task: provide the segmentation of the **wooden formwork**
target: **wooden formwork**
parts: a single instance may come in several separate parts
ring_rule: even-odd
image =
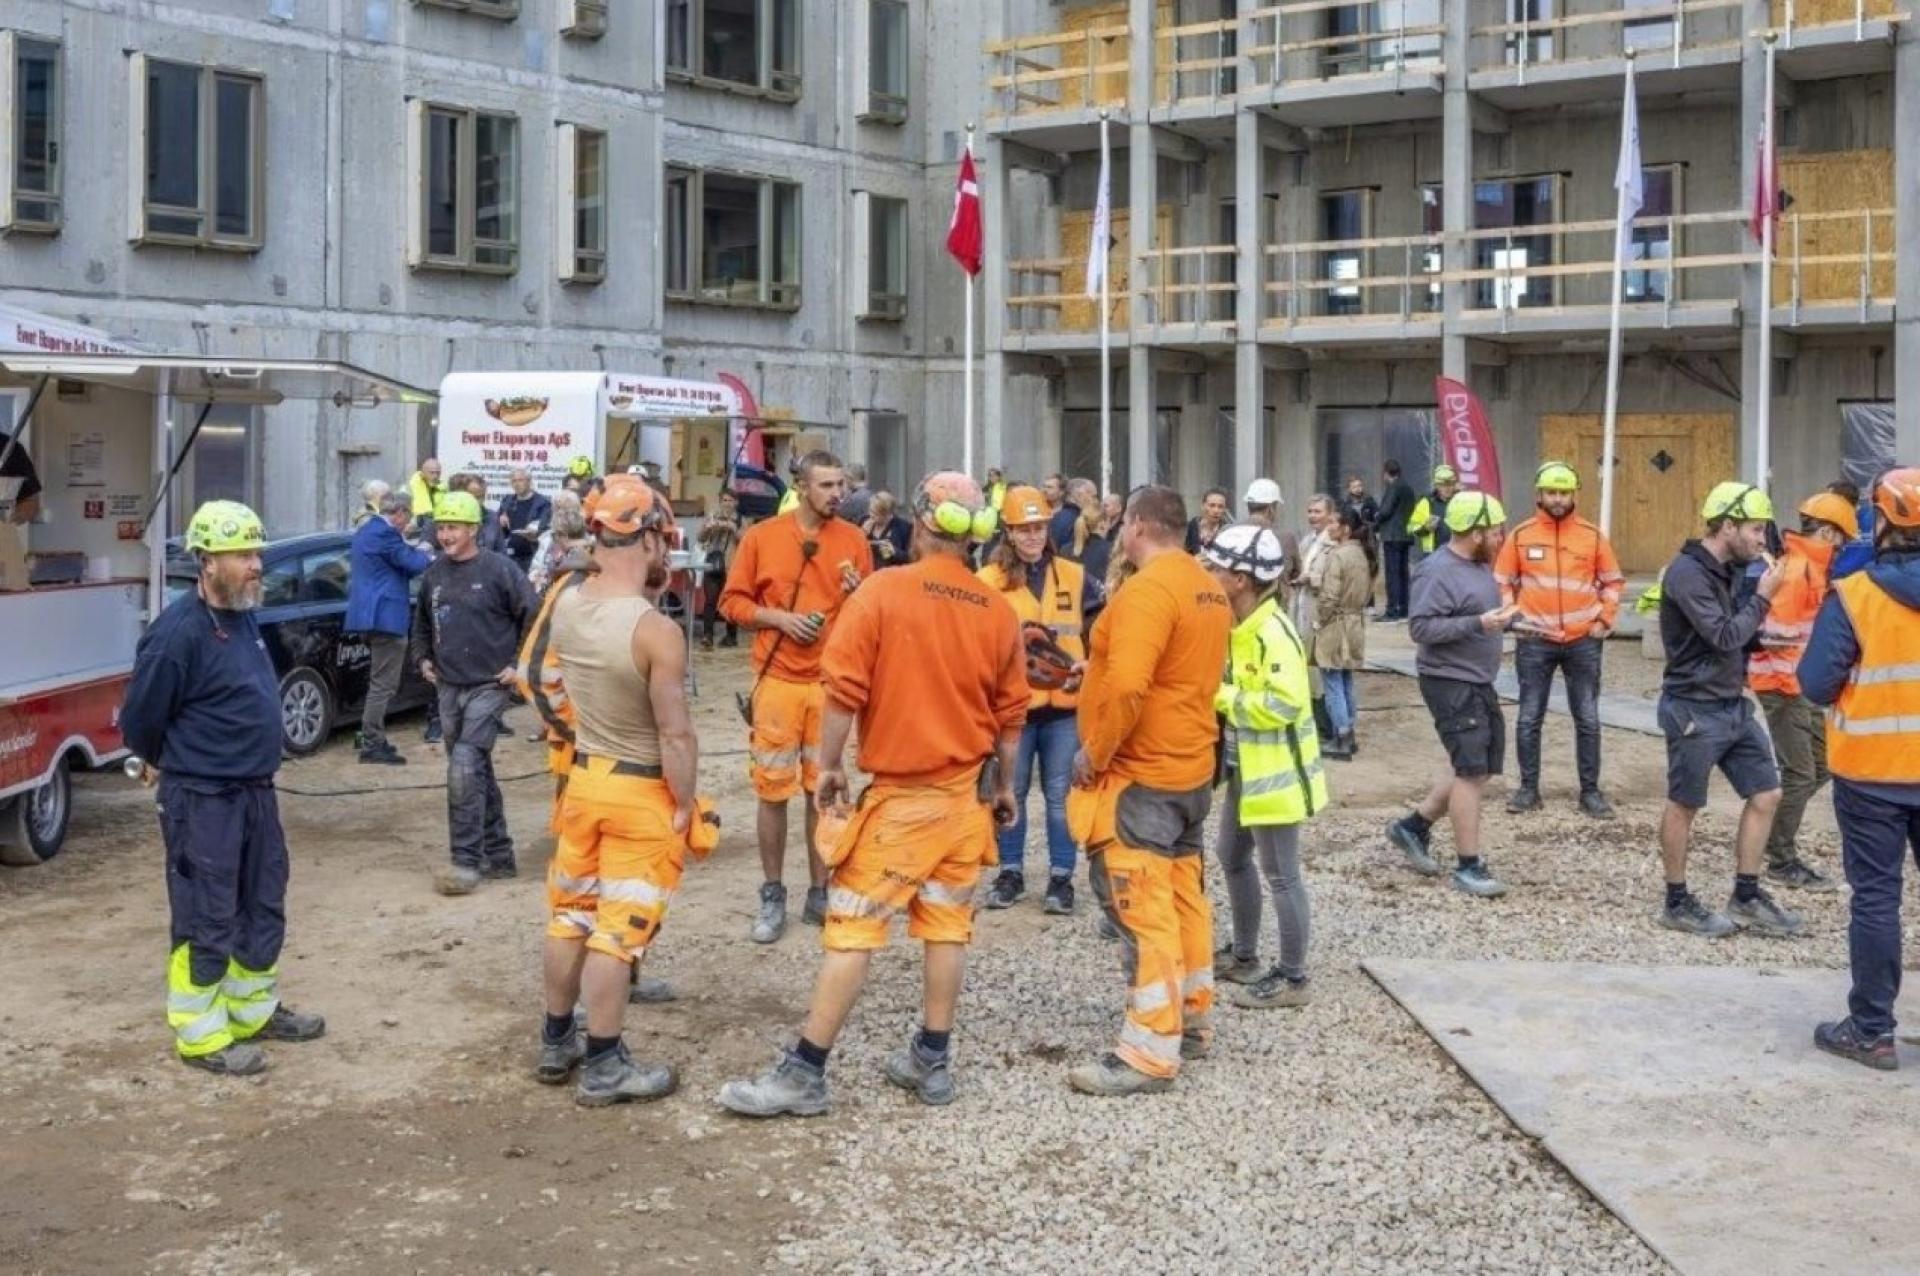
[[[1893,296],[1895,251],[1893,151],[1882,149],[1780,155],[1781,186],[1793,203],[1776,228],[1777,255],[1773,281],[1773,303],[1788,306],[1794,301],[1797,276],[1799,301],[1813,303],[1860,300],[1864,275],[1868,299],[1889,299]]]

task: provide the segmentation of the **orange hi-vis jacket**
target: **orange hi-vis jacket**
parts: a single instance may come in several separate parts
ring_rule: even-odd
[[[1855,669],[1828,712],[1828,764],[1832,774],[1860,783],[1920,784],[1920,630],[1911,611],[1874,582],[1867,571],[1852,574],[1833,585],[1855,634],[1860,654]]]
[[[1167,791],[1186,792],[1211,781],[1218,728],[1212,704],[1225,663],[1234,618],[1227,599],[1209,573],[1189,554],[1168,551],[1154,558],[1114,594],[1093,632],[1091,657],[1076,716],[1084,750],[1093,769]]]
[[[1625,581],[1612,545],[1596,526],[1575,514],[1557,520],[1539,512],[1515,526],[1502,545],[1493,570],[1506,604],[1518,604],[1524,621],[1549,641],[1568,644],[1585,639],[1598,623],[1611,630],[1616,624]]]
[[[988,564],[978,572],[980,580],[1006,599],[1023,625],[1030,622],[1044,625],[1058,645],[1075,660],[1085,659],[1083,599],[1084,595],[1084,568],[1079,564],[1048,553],[1042,597],[1036,598],[1026,581],[1024,570],[1011,581],[997,564]],[[1078,690],[1034,688],[1031,694],[1030,709],[1054,708],[1070,709],[1078,705]]]
[[[1748,686],[1757,693],[1774,692],[1795,696],[1802,694],[1797,670],[1821,606],[1829,591],[1829,572],[1835,547],[1791,531],[1784,533],[1786,576],[1758,632],[1761,646],[1748,659]]]
[[[818,547],[809,561],[803,547],[808,539],[795,512],[762,521],[747,530],[738,547],[717,606],[726,620],[742,628],[752,626],[756,608],[789,611],[804,616],[816,611],[824,614],[828,622],[819,639],[809,646],[789,640],[776,643],[780,630],[762,627],[755,636],[752,660],[754,669],[789,682],[812,683],[819,679],[821,651],[847,595],[842,582],[842,563],[848,563],[863,580],[873,574],[871,551],[864,532],[840,518],[828,519],[813,538]]]

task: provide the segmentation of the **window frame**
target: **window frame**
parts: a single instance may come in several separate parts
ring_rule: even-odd
[[[186,247],[243,253],[259,252],[266,235],[265,160],[267,118],[264,73],[220,63],[199,63],[136,52],[129,54],[130,93],[129,240],[137,245]],[[152,127],[148,97],[149,71],[156,65],[192,71],[197,81],[196,153],[197,190],[195,206],[156,204],[150,196],[147,154]],[[224,81],[249,85],[248,188],[249,231],[242,235],[218,230],[219,139],[219,88]],[[156,218],[198,216],[199,233],[155,229],[152,223]]]
[[[524,149],[520,117],[508,111],[461,105],[425,98],[409,98],[407,139],[409,195],[408,265],[413,269],[508,276],[518,273],[522,254],[523,209],[521,167]],[[483,239],[477,232],[479,215],[478,182],[479,158],[478,125],[483,118],[512,125],[512,239]],[[427,204],[431,188],[427,166],[431,156],[430,132],[434,115],[452,117],[460,123],[454,159],[455,195],[455,251],[451,254],[437,254],[430,249],[430,221]],[[507,263],[478,260],[480,250],[503,250],[511,256]]]
[[[1355,271],[1352,284],[1344,292],[1339,286],[1322,289],[1320,312],[1329,317],[1363,317],[1368,314],[1369,290],[1364,281],[1371,277],[1373,251],[1370,247],[1340,250],[1320,250],[1316,279],[1339,284],[1343,278],[1333,272],[1336,262],[1353,261]],[[1351,239],[1366,240],[1374,238],[1377,186],[1358,186],[1327,189],[1317,191],[1316,212],[1322,235],[1326,225],[1329,201],[1339,199],[1357,199],[1361,233]]]
[[[704,53],[707,6],[712,0],[667,0],[664,11],[664,71],[668,81],[786,103],[796,102],[802,94],[804,79],[801,45],[802,18],[799,0],[755,0],[756,81],[749,83],[711,74],[705,67]],[[684,64],[675,65],[675,23],[683,25]]]
[[[1563,224],[1567,187],[1566,175],[1557,171],[1478,178],[1472,183],[1474,204],[1473,231],[1502,230],[1525,232],[1540,227],[1557,227]],[[1514,241],[1542,241],[1548,249],[1547,259],[1537,263],[1530,260],[1519,272],[1525,277],[1520,295],[1502,299],[1502,277],[1472,281],[1468,310],[1493,311],[1550,308],[1562,304],[1562,276],[1554,273],[1538,280],[1529,273],[1537,267],[1551,267],[1564,261],[1563,233],[1557,229],[1541,234],[1513,233]],[[1508,227],[1480,226],[1478,190],[1483,186],[1501,185],[1510,188],[1544,182],[1551,185],[1552,220]],[[1498,260],[1497,237],[1475,234],[1470,251],[1469,268],[1476,271],[1506,269]],[[1537,283],[1546,290],[1543,300],[1527,301]]]
[[[609,165],[611,150],[608,132],[600,127],[563,122],[556,128],[556,226],[558,278],[564,283],[597,284],[605,281],[611,237],[609,231]],[[600,241],[597,246],[582,246],[578,237],[578,217],[583,202],[579,187],[581,147],[596,140],[600,150],[597,171],[599,175]]]
[[[909,248],[911,202],[908,198],[855,189],[853,193],[853,279],[860,281],[853,317],[861,322],[900,322],[908,317],[911,266]],[[878,239],[883,217],[890,221],[897,217],[898,238],[889,256],[899,268],[898,290],[875,290],[874,271],[882,257],[882,246]]]
[[[0,29],[0,118],[9,121],[12,127],[0,129],[0,233],[57,234],[63,225],[65,86],[64,46],[61,40],[24,32]],[[54,74],[49,109],[48,148],[48,191],[23,191],[19,183],[20,135],[26,124],[19,108],[19,62],[23,55],[22,43],[47,49]],[[30,218],[19,213],[22,201],[38,202],[51,216]]]
[[[416,7],[438,8],[467,13],[504,22],[516,20],[520,13],[520,0],[411,0]]]
[[[802,183],[790,179],[720,168],[701,168],[679,162],[663,165],[662,197],[663,255],[663,296],[672,303],[793,312],[801,307],[804,266],[804,200]],[[758,225],[758,297],[746,299],[709,295],[703,279],[703,225],[705,218],[705,182],[714,176],[756,184]],[[677,184],[684,184],[687,202],[682,244],[674,245],[668,203]],[[790,222],[792,277],[787,279],[775,242],[783,220]],[[684,287],[674,288],[676,254],[680,259]],[[783,197],[792,199],[792,209],[783,216],[778,207]]]
[[[911,100],[911,25],[907,0],[867,0],[858,11],[863,20],[862,28],[855,36],[860,42],[857,52],[862,62],[862,108],[856,116],[861,122],[889,126],[905,125],[909,117]],[[897,13],[897,48],[889,51],[898,64],[898,90],[881,87],[877,82],[883,64],[874,55],[874,44],[879,27],[879,12],[884,9]]]
[[[609,0],[561,0],[563,19],[561,35],[582,40],[599,40],[608,33],[610,21]]]
[[[1677,161],[1641,164],[1643,179],[1663,170],[1668,176],[1670,195],[1669,227],[1657,231],[1653,228],[1634,229],[1630,242],[1630,250],[1642,244],[1664,243],[1669,269],[1662,271],[1632,268],[1636,260],[1662,260],[1651,255],[1645,258],[1630,258],[1623,273],[1622,297],[1628,304],[1643,303],[1665,304],[1681,299],[1682,272],[1671,268],[1671,262],[1681,256],[1684,227],[1679,220],[1685,215],[1685,183],[1686,163]]]

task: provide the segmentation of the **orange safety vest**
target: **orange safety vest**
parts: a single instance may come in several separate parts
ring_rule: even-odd
[[[1610,542],[1595,525],[1573,514],[1559,521],[1539,513],[1519,523],[1507,537],[1496,560],[1495,571],[1506,604],[1518,603],[1523,619],[1552,642],[1571,643],[1584,639],[1598,623],[1615,626],[1625,580]]]
[[[1077,661],[1085,660],[1083,599],[1084,595],[1084,568],[1079,564],[1049,553],[1046,584],[1039,599],[1027,586],[1024,573],[1010,581],[997,565],[991,563],[979,570],[978,577],[1006,599],[1023,625],[1033,621],[1046,626],[1058,645]],[[1078,705],[1079,691],[1036,689],[1032,691],[1029,708],[1072,709]]]
[[[1854,630],[1860,653],[1856,666],[1828,713],[1828,763],[1832,774],[1863,783],[1920,784],[1920,628],[1913,611],[1891,597],[1862,570],[1843,579],[1834,586]]]
[[[1818,611],[1829,590],[1829,571],[1835,547],[1791,531],[1784,533],[1786,576],[1758,632],[1761,645],[1748,660],[1748,686],[1757,693],[1774,692],[1794,696],[1802,694],[1797,672]]]

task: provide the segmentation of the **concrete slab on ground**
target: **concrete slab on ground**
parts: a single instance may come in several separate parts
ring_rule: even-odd
[[[1416,676],[1415,651],[1404,625],[1384,625],[1376,623],[1369,626],[1367,633],[1367,663],[1369,668],[1411,677]],[[1602,690],[1600,698],[1600,715],[1603,726],[1629,730],[1653,736],[1661,736],[1655,701],[1646,697]],[[1518,702],[1517,676],[1510,667],[1503,667],[1495,682],[1496,691],[1505,701]],[[1549,710],[1564,717],[1569,714],[1562,678],[1555,678],[1550,693]],[[1620,645],[1623,658],[1639,659],[1637,652],[1631,645]]]
[[[1820,1053],[1810,1043],[1814,1023],[1845,1012],[1845,972],[1737,967],[1639,967],[1586,964],[1368,959],[1362,966],[1518,1125],[1667,1261],[1684,1273],[1826,1272],[1905,1273],[1920,1271],[1920,1213],[1912,1209],[1911,1186],[1920,1174],[1920,1071],[1881,1073]],[[1920,1013],[1909,996],[1901,1005],[1909,1021]]]

